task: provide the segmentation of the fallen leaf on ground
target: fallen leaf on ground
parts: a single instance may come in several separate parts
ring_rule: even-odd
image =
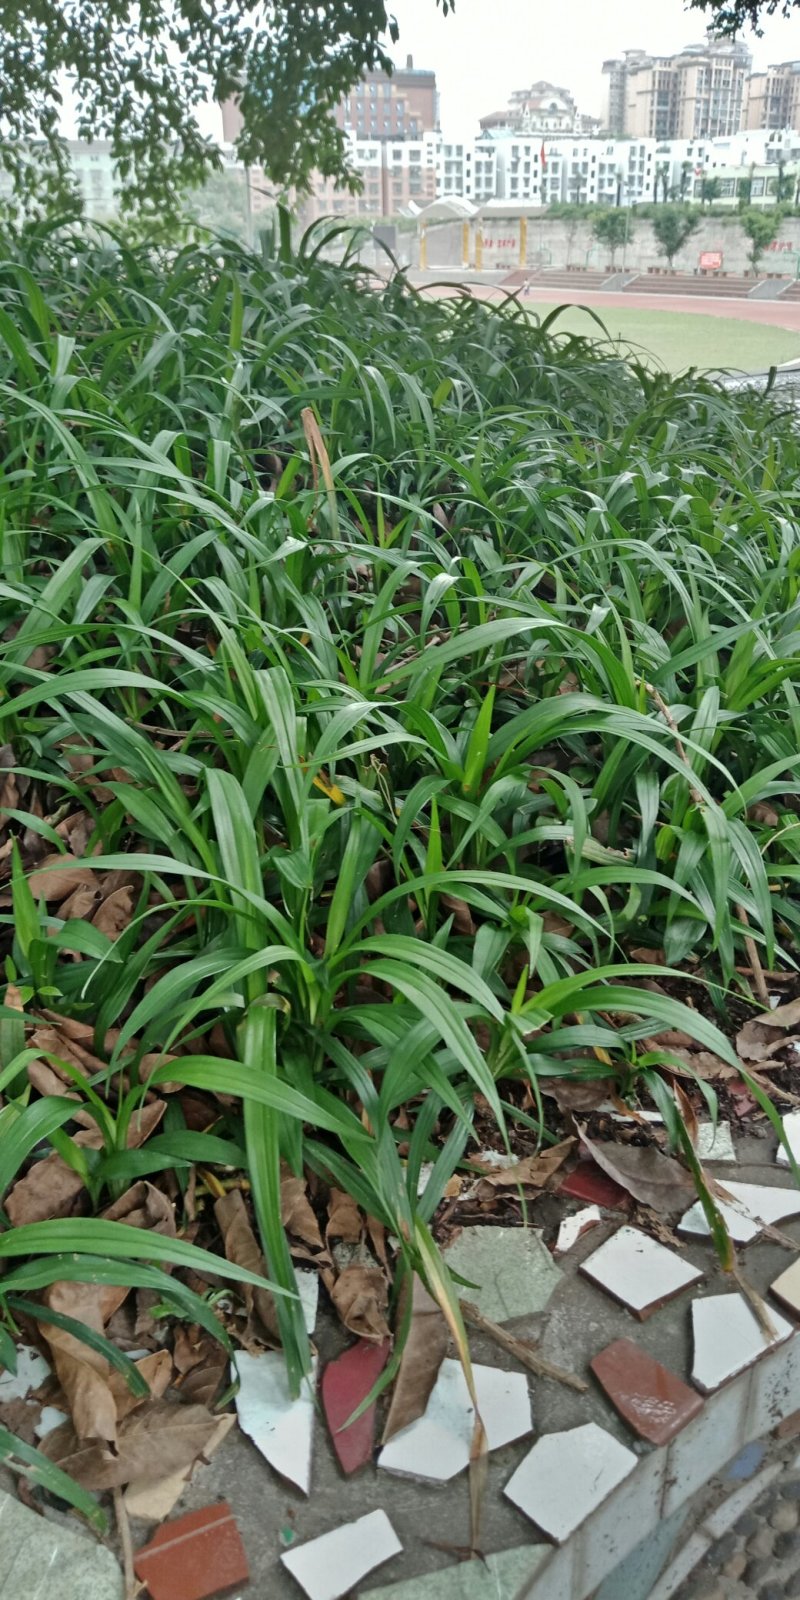
[[[332,1188],[328,1202],[328,1219],[326,1227],[326,1239],[329,1244],[333,1238],[348,1243],[357,1244],[361,1239],[363,1231],[363,1222],[360,1210],[354,1199],[345,1192]]]
[[[103,900],[92,919],[94,927],[114,941],[129,924],[132,916],[134,896],[131,888],[127,886],[116,889]]]
[[[96,876],[89,863],[66,854],[55,853],[45,857],[28,879],[28,885],[37,903],[42,897],[47,902],[60,902],[81,885],[95,886],[97,882]]]
[[[152,1477],[154,1462],[164,1476],[190,1465],[202,1454],[218,1427],[219,1419],[201,1405],[177,1405],[163,1399],[145,1403],[125,1418],[118,1429],[115,1451],[101,1443],[82,1443],[71,1424],[62,1424],[41,1443],[44,1453],[86,1488],[96,1492],[123,1486],[134,1481]]]
[[[412,1311],[408,1336],[403,1351],[383,1435],[383,1444],[423,1415],[449,1344],[449,1332],[443,1314],[420,1280],[415,1276],[412,1289]],[[400,1311],[400,1325],[409,1289],[406,1280]]]
[[[252,1229],[241,1192],[234,1188],[215,1202],[215,1216],[222,1235],[226,1258],[230,1261],[262,1276],[266,1276],[266,1264]],[[273,1345],[280,1344],[277,1317],[273,1296],[266,1290],[244,1284],[238,1287],[247,1312],[247,1324],[241,1336],[246,1347],[258,1339]],[[254,1322],[253,1312],[259,1321]]]
[[[637,1201],[657,1211],[667,1213],[685,1208],[697,1198],[690,1175],[676,1162],[653,1147],[624,1146],[593,1141],[588,1138],[585,1128],[578,1126],[581,1139],[589,1154],[605,1173],[630,1193]]]
[[[484,1175],[478,1189],[478,1197],[487,1198],[493,1191],[523,1187],[543,1188],[563,1163],[576,1142],[573,1136],[556,1145],[548,1148],[535,1155],[526,1158],[507,1168],[500,1168]]]
[[[64,921],[77,920],[90,920],[93,912],[97,906],[100,899],[100,889],[95,885],[81,883],[59,904],[59,915]]]
[[[308,1251],[298,1251],[295,1247],[292,1253],[306,1255],[311,1252],[309,1259],[317,1260],[327,1254],[316,1217],[308,1198],[305,1180],[294,1176],[288,1169],[283,1169],[281,1176],[281,1219],[285,1229],[292,1239],[299,1240],[308,1247]]]
[[[605,1077],[583,1080],[573,1080],[566,1078],[539,1079],[542,1095],[555,1099],[559,1109],[566,1111],[591,1112],[612,1099],[617,1094],[617,1081],[612,1078]]]
[[[207,1462],[225,1438],[235,1422],[235,1416],[231,1413],[218,1418],[216,1427],[200,1453],[192,1462],[170,1474],[153,1480],[149,1475],[130,1483],[124,1493],[125,1508],[129,1516],[150,1521],[162,1521],[168,1516],[190,1480],[197,1459]]]
[[[176,1385],[184,1400],[205,1404],[211,1409],[218,1394],[227,1364],[227,1356],[224,1347],[205,1330],[196,1325],[178,1323],[175,1329],[173,1360],[179,1376]]]
[[[138,1371],[148,1385],[150,1399],[160,1399],[166,1392],[171,1382],[173,1371],[172,1359],[168,1351],[162,1350],[147,1355],[134,1363]],[[108,1385],[115,1402],[118,1423],[139,1406],[147,1402],[148,1396],[137,1396],[131,1390],[124,1376],[119,1371],[112,1369],[108,1379]]]
[[[747,1062],[763,1060],[792,1043],[799,1042],[797,1036],[787,1035],[787,1029],[800,1026],[800,998],[778,1007],[774,1011],[763,1013],[747,1021],[736,1036],[736,1047],[741,1057]]]
[[[331,1290],[332,1301],[345,1327],[350,1331],[362,1338],[374,1341],[381,1341],[389,1337],[389,1328],[386,1319],[386,1310],[388,1302],[388,1287],[384,1274],[378,1266],[370,1267],[356,1264],[348,1266],[341,1272]]]
[[[0,1425],[27,1445],[36,1446],[38,1442],[36,1428],[40,1420],[42,1407],[39,1402],[18,1397],[0,1404]]]
[[[86,1194],[81,1177],[57,1153],[53,1152],[44,1159],[33,1163],[26,1174],[15,1183],[3,1204],[13,1226],[62,1218],[72,1214],[80,1197]],[[74,1134],[72,1142],[80,1148],[101,1149],[102,1137],[98,1129],[94,1128]]]
[[[439,897],[440,906],[447,913],[453,915],[453,924],[455,933],[464,937],[473,937],[476,929],[470,910],[466,902],[459,898],[443,892]]]
[[[145,1180],[141,1180],[132,1186],[116,1201],[102,1213],[103,1220],[127,1223],[132,1226],[174,1238],[177,1231],[173,1204],[163,1192]]]
[[[69,1408],[72,1428],[77,1438],[113,1442],[117,1436],[117,1405],[110,1384],[112,1370],[105,1358],[76,1336],[47,1322],[41,1322],[40,1330],[51,1349],[54,1367]],[[126,1287],[59,1281],[44,1290],[43,1302],[48,1308],[74,1319],[99,1334],[104,1334],[106,1322],[129,1293]]]
[[[675,1060],[685,1067],[687,1076],[695,1076],[706,1081],[730,1081],[738,1076],[737,1070],[728,1063],[711,1052],[700,1050],[690,1050],[674,1045],[669,1047],[670,1060],[667,1064],[667,1070],[679,1071],[681,1067],[675,1066]],[[647,1045],[649,1049],[654,1041],[648,1038]]]

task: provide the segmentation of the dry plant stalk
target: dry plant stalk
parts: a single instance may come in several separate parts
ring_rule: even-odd
[[[462,1299],[459,1306],[466,1321],[489,1336],[503,1349],[522,1365],[538,1376],[550,1378],[580,1393],[588,1392],[588,1384],[577,1376],[562,1369],[537,1353],[527,1342],[519,1340],[501,1326],[482,1315],[473,1303]]]

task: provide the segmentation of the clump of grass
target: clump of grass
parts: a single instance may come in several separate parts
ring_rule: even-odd
[[[377,294],[353,268],[327,265],[311,240],[293,263],[269,264],[232,245],[189,246],[172,255],[34,230],[0,262],[0,599],[6,971],[27,1011],[87,1021],[106,1069],[75,1081],[103,1139],[90,1158],[66,1132],[75,1102],[32,1093],[20,1011],[3,1009],[3,1193],[44,1140],[80,1170],[93,1209],[148,1172],[247,1165],[293,1383],[308,1369],[308,1346],[280,1215],[281,1162],[342,1187],[399,1239],[405,1269],[424,1273],[459,1326],[457,1300],[432,1244],[431,1222],[449,1177],[470,1144],[478,1096],[507,1140],[526,1085],[539,1121],[543,1076],[658,1073],[640,1040],[674,1026],[736,1065],[724,1026],[637,981],[667,963],[703,977],[724,1021],[724,993],[756,968],[793,963],[799,910],[798,481],[800,445],[793,419],[768,402],[636,368],[516,307],[423,299],[398,278]],[[121,1225],[52,1220],[0,1234],[0,1254],[26,1258],[0,1282],[0,1305],[35,1284],[104,1268],[125,1283],[158,1271],[148,1235],[131,1264]],[[186,1130],[177,1096],[161,1133],[133,1152],[127,1131],[146,1090],[177,1083],[223,1099],[212,1133]],[[80,847],[102,896],[127,886],[127,912],[109,931],[92,904],[68,917],[46,880],[71,854],[68,820],[80,815]],[[176,1314],[201,1315],[174,1275],[160,1284]],[[433,1172],[418,1199],[420,1165],[433,1156]]]

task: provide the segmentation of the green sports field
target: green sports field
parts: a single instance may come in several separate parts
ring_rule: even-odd
[[[691,366],[699,368],[731,368],[746,371],[761,370],[800,358],[800,332],[736,318],[635,308],[593,307],[594,316],[585,308],[565,306],[555,327],[563,332],[598,333],[597,317],[613,340],[622,340],[643,359],[647,356],[656,364],[677,373]],[[533,314],[544,316],[554,307],[537,303],[529,307]]]

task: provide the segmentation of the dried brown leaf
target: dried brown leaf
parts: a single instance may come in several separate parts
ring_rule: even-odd
[[[332,1301],[345,1327],[350,1331],[363,1339],[381,1341],[389,1337],[389,1328],[386,1319],[386,1312],[388,1301],[388,1286],[381,1268],[354,1264],[345,1268],[338,1277],[331,1291]]]
[[[383,1443],[423,1415],[449,1343],[449,1331],[441,1311],[420,1280],[414,1277],[412,1293],[412,1311],[409,1331],[402,1355],[383,1436]],[[409,1287],[405,1283],[401,1306],[401,1321]]]
[[[27,1173],[15,1183],[4,1202],[6,1211],[13,1226],[17,1227],[28,1223],[62,1218],[73,1214],[80,1197],[86,1196],[82,1178],[54,1151],[44,1159],[33,1163]],[[81,1147],[98,1150],[102,1144],[102,1136],[95,1127],[73,1135],[73,1143]]]
[[[179,1389],[184,1400],[201,1403],[211,1407],[216,1399],[226,1372],[227,1358],[224,1347],[207,1332],[193,1325],[188,1327],[180,1323],[176,1329],[173,1357],[176,1367],[181,1375],[176,1385]]]
[[[330,1192],[328,1203],[328,1219],[326,1227],[326,1239],[329,1244],[334,1239],[357,1245],[362,1237],[364,1225],[360,1209],[351,1195],[334,1188]]]
[[[800,996],[758,1016],[754,1019],[756,1023],[783,1030],[800,1025]]]
[[[281,1219],[284,1227],[291,1239],[301,1241],[315,1256],[326,1254],[318,1222],[309,1201],[305,1180],[294,1176],[287,1168],[283,1168],[281,1175]]]
[[[440,905],[444,911],[452,915],[455,933],[465,937],[473,937],[476,930],[475,923],[468,905],[462,899],[443,892],[439,897]]]
[[[39,1328],[50,1347],[55,1370],[68,1405],[75,1434],[78,1439],[97,1439],[112,1442],[117,1438],[117,1406],[110,1385],[111,1369],[105,1358],[77,1337],[59,1327],[43,1322]],[[111,1286],[60,1281],[49,1286],[41,1297],[46,1306],[83,1324],[98,1334],[103,1334],[107,1320],[127,1296],[128,1290]]]
[[[0,1425],[27,1445],[35,1447],[39,1442],[35,1431],[41,1416],[41,1404],[37,1401],[25,1398],[15,1398],[0,1406]]]
[[[129,924],[133,913],[134,898],[132,889],[128,886],[115,889],[102,901],[93,918],[93,926],[112,940],[116,940]]]
[[[148,1384],[151,1399],[159,1399],[164,1395],[171,1382],[173,1370],[172,1358],[167,1350],[160,1350],[144,1357],[134,1363],[138,1371]],[[132,1392],[123,1375],[116,1370],[111,1370],[108,1379],[108,1386],[114,1399],[118,1423],[139,1406],[145,1403],[148,1397],[139,1397]]]
[[[97,882],[95,873],[87,862],[68,855],[56,853],[45,857],[35,871],[30,874],[28,881],[31,892],[37,901],[42,898],[48,903],[61,901],[82,885],[96,886]]]
[[[528,1157],[510,1167],[497,1169],[486,1174],[481,1180],[478,1190],[479,1198],[488,1198],[495,1191],[520,1187],[543,1188],[561,1166],[576,1142],[573,1136],[556,1145],[548,1148],[533,1156]]]
[[[128,1516],[157,1523],[168,1517],[190,1480],[195,1461],[187,1466],[155,1480],[149,1477],[131,1482],[125,1492],[124,1501]],[[217,1426],[205,1445],[198,1459],[206,1462],[223,1441],[235,1423],[235,1415],[227,1414],[217,1418]]]
[[[668,1157],[654,1147],[621,1146],[617,1144],[596,1142],[589,1139],[584,1127],[579,1127],[581,1138],[588,1152],[605,1173],[625,1189],[639,1202],[659,1212],[668,1213],[686,1208],[696,1197],[691,1177],[675,1160]]]
[[[97,906],[100,899],[99,887],[81,883],[66,898],[59,906],[59,916],[66,920],[91,920],[92,914]]]
[[[786,1028],[800,1023],[800,1017],[795,1014],[796,1001],[778,1008],[774,1013],[767,1013],[748,1020],[736,1035],[736,1045],[739,1055],[747,1062],[756,1062],[765,1060],[792,1043],[798,1042],[797,1036],[787,1035]],[[792,1015],[792,1022],[772,1021],[780,1013]]]
[[[82,1443],[71,1424],[64,1424],[46,1437],[42,1444],[43,1452],[72,1476],[85,1488],[97,1492],[153,1477],[154,1465],[161,1477],[190,1465],[203,1453],[220,1421],[201,1405],[180,1406],[162,1399],[145,1403],[123,1420],[118,1431],[115,1451],[103,1444]]]
[[[739,1077],[736,1069],[711,1052],[700,1050],[687,1050],[673,1045],[670,1049],[670,1061],[666,1064],[669,1071],[676,1072],[682,1069],[675,1065],[676,1060],[684,1067],[686,1076],[695,1076],[706,1081],[727,1081]]]
[[[544,1078],[539,1081],[543,1095],[553,1098],[561,1110],[572,1112],[590,1112],[612,1099],[617,1092],[617,1081],[609,1077],[598,1077],[584,1080],[565,1078]]]
[[[241,1191],[233,1189],[215,1202],[215,1215],[223,1240],[226,1258],[232,1262],[262,1276],[266,1276],[266,1265],[249,1220]],[[239,1288],[248,1314],[247,1325],[242,1336],[245,1346],[259,1339],[270,1344],[280,1344],[277,1317],[273,1296],[268,1291],[245,1284]],[[254,1321],[254,1312],[258,1320]]]
[[[177,1231],[173,1204],[163,1192],[145,1180],[140,1180],[132,1186],[108,1208],[102,1214],[104,1220],[121,1222],[169,1237],[174,1237]]]

